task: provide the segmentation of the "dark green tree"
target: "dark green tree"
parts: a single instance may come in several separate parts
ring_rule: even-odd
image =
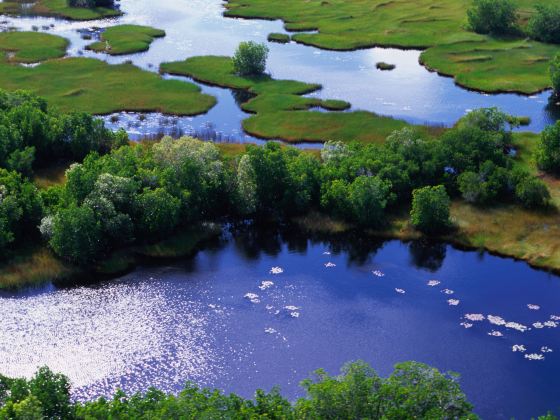
[[[256,43],[252,41],[241,42],[238,47],[232,59],[234,71],[238,74],[244,76],[258,76],[263,74],[266,69],[266,63],[268,56],[268,47],[264,44]]]
[[[443,185],[438,186],[427,186],[413,191],[413,196],[411,214],[411,222],[414,227],[425,233],[431,234],[445,231],[451,225],[450,216],[450,199]]]
[[[560,43],[560,6],[556,4],[539,4],[535,6],[535,12],[529,21],[528,26],[528,31],[531,37],[539,41],[550,43]]]
[[[560,174],[560,122],[556,122],[556,124],[548,126],[542,131],[535,154],[537,164],[540,169],[550,173]]]
[[[515,26],[517,19],[517,9],[514,2],[510,0],[474,0],[472,6],[468,9],[467,13],[469,25],[472,30],[481,34],[486,34],[501,35],[511,33]]]

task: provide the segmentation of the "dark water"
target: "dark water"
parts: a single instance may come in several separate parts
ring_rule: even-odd
[[[174,392],[187,380],[250,396],[256,387],[269,389],[277,383],[289,398],[302,394],[297,382],[319,366],[334,374],[346,360],[366,359],[380,374],[387,375],[398,361],[415,360],[462,373],[461,385],[484,418],[526,418],[559,407],[560,338],[555,316],[560,314],[560,283],[558,277],[529,268],[526,264],[438,244],[385,242],[352,238],[333,241],[311,240],[293,232],[247,230],[209,244],[194,257],[166,266],[141,268],[115,281],[72,287],[49,287],[15,294],[3,293],[0,306],[0,373],[11,375],[29,375],[40,365],[45,364],[70,376],[78,398],[103,395],[121,386],[130,391],[141,390],[152,384]],[[499,326],[488,321],[488,314],[516,323]],[[465,314],[482,314],[484,321],[467,321]],[[524,345],[526,352],[512,352],[513,345]],[[533,323],[548,321],[548,327],[536,328]],[[528,360],[530,354],[543,356],[544,360]],[[272,267],[280,267],[283,273],[271,274]],[[455,306],[448,304],[449,298],[461,301]],[[498,331],[504,336],[490,336],[491,331]],[[528,309],[528,304],[540,306],[538,310]],[[442,283],[429,287],[430,279]],[[460,324],[470,322],[471,329]]]
[[[324,88],[317,95],[323,98],[343,99],[352,103],[354,109],[361,109],[405,119],[413,123],[443,125],[449,126],[470,110],[482,107],[496,106],[513,115],[530,117],[532,122],[528,130],[539,131],[558,118],[558,111],[547,108],[549,92],[528,96],[511,94],[489,95],[468,91],[455,85],[453,80],[428,71],[417,62],[421,51],[374,48],[351,52],[331,52],[292,43],[285,45],[269,43],[270,51],[268,70],[274,77],[293,79],[322,84]],[[12,26],[29,30],[33,26],[68,38],[72,42],[68,54],[90,56],[116,63],[130,60],[144,69],[156,72],[161,62],[179,60],[198,55],[231,55],[240,41],[253,40],[264,43],[269,32],[284,32],[281,21],[242,20],[223,17],[223,3],[219,0],[159,0],[156,8],[151,0],[121,0],[121,6],[125,14],[122,18],[87,22],[68,22],[47,18],[5,18],[4,29]],[[186,133],[195,133],[206,128],[209,122],[221,137],[243,141],[256,140],[243,134],[240,121],[245,117],[231,98],[229,90],[205,87],[206,91],[217,96],[220,102],[210,114],[193,118],[180,118],[164,124],[159,114],[137,115],[123,115],[111,126],[127,128],[133,137],[177,132],[177,128]],[[129,23],[150,25],[166,30],[167,36],[154,42],[148,52],[120,57],[114,57],[83,50],[89,41],[82,40],[78,31],[93,27],[105,27],[120,23]],[[375,66],[380,61],[396,64],[396,70],[388,72],[377,70]]]

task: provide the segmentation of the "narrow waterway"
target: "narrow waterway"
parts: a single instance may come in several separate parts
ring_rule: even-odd
[[[489,95],[466,90],[455,85],[453,80],[428,71],[417,62],[421,51],[374,48],[350,52],[332,52],[292,43],[285,45],[269,43],[270,51],[268,69],[272,76],[322,84],[324,88],[315,94],[323,98],[342,99],[352,103],[353,108],[401,118],[413,123],[449,126],[471,109],[496,106],[513,115],[531,117],[531,124],[525,130],[539,131],[558,118],[558,111],[548,107],[549,92],[528,96],[512,94]],[[270,32],[285,32],[281,21],[244,20],[223,17],[223,3],[219,0],[161,0],[156,4],[146,0],[121,0],[121,7],[125,14],[120,18],[88,22],[70,22],[48,18],[5,18],[2,26],[6,29],[12,27],[26,30],[37,29],[66,37],[71,40],[70,55],[92,56],[115,64],[128,60],[147,70],[157,71],[161,62],[180,60],[197,55],[232,55],[239,42],[249,40],[264,42]],[[204,87],[203,90],[218,97],[219,103],[209,114],[191,118],[162,118],[157,114],[127,114],[107,116],[106,121],[112,128],[125,127],[135,138],[145,135],[155,135],[159,133],[207,133],[220,140],[256,141],[242,132],[240,121],[246,116],[238,107],[229,90]],[[82,39],[80,31],[95,28],[101,28],[122,23],[150,25],[166,31],[167,37],[155,41],[146,53],[115,57],[83,50],[90,41]],[[396,64],[395,71],[382,71],[375,69],[378,61]]]

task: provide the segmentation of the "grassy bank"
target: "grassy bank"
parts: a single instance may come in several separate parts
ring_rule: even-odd
[[[216,104],[215,98],[201,93],[199,87],[194,84],[176,80],[164,80],[159,75],[140,69],[129,63],[111,65],[99,60],[84,57],[55,59],[48,60],[35,67],[25,67],[11,63],[8,57],[0,62],[0,88],[11,90],[25,89],[33,92],[47,99],[51,105],[58,107],[62,111],[81,111],[97,114],[107,114],[124,110],[131,111],[159,112],[181,115],[193,115],[205,113]],[[3,38],[7,49],[25,46],[13,56],[25,61],[36,61],[40,58],[51,58],[56,54],[60,55],[67,42],[64,38],[32,32],[17,32],[0,37],[0,49]]]
[[[191,255],[202,242],[210,239],[220,234],[221,226],[213,224],[205,224],[180,231],[163,241],[156,243],[122,249],[108,256],[102,263],[87,269],[70,264],[60,259],[46,246],[34,246],[20,251],[17,256],[0,265],[0,289],[14,289],[42,284],[51,281],[71,281],[75,279],[90,279],[113,277],[127,272],[134,269],[136,265],[150,260],[165,259],[176,259]]]
[[[6,53],[6,61],[10,63],[35,63],[57,58],[64,57],[69,43],[66,39],[49,34],[33,32],[5,32],[0,34],[0,50]]]
[[[381,116],[368,112],[332,112],[328,113],[311,110],[317,107],[329,110],[346,110],[350,105],[344,101],[328,100],[302,96],[320,89],[320,85],[287,80],[275,80],[268,76],[252,77],[242,77],[235,74],[230,57],[204,56],[206,57],[193,57],[181,62],[163,63],[160,71],[171,74],[189,76],[201,82],[233,89],[246,91],[249,95],[247,100],[240,105],[242,109],[254,115],[242,122],[245,131],[254,136],[267,139],[280,139],[291,142],[336,140],[345,141],[380,142],[393,131],[408,125],[403,121]]]
[[[119,26],[109,27],[101,34],[100,41],[91,44],[87,48],[94,51],[107,53],[111,55],[124,55],[147,51],[154,40],[166,36],[165,31],[147,26],[131,25],[117,25]]]
[[[110,17],[118,16],[122,14],[119,10],[99,7],[95,8],[87,8],[69,7],[66,0],[38,0],[28,9],[23,5],[29,2],[14,0],[7,0],[0,3],[0,13],[10,15],[21,15],[50,16],[64,18],[72,20],[93,20]]]
[[[376,46],[429,49],[422,55],[422,61],[427,67],[456,78],[458,83],[473,89],[494,92],[500,91],[519,92],[530,94],[550,87],[550,81],[543,67],[556,54],[560,52],[560,47],[519,39],[497,39],[469,32],[466,28],[466,11],[470,2],[462,0],[404,0],[395,1],[375,0],[315,0],[309,1],[289,0],[279,3],[272,3],[265,0],[228,0],[226,16],[249,18],[282,19],[285,23],[285,28],[290,31],[314,31],[310,33],[296,33],[291,37],[292,41],[325,49],[340,50],[351,50]],[[520,8],[521,24],[525,23],[539,0],[514,0]]]
[[[553,208],[546,211],[532,211],[513,204],[506,204],[488,207],[478,207],[459,200],[453,201],[451,209],[451,217],[457,229],[448,235],[444,235],[440,239],[459,246],[487,251],[492,253],[525,261],[535,267],[560,273],[560,245],[557,240],[560,235],[560,214],[557,209],[560,208],[560,180],[549,177],[543,177],[552,195]],[[305,230],[330,234],[342,233],[354,229],[351,225],[320,214],[313,214],[294,220]],[[422,236],[410,225],[407,210],[393,216],[385,230],[366,232],[373,236],[408,240],[417,239]],[[517,164],[532,171],[537,172],[532,156],[538,135],[527,133],[515,134],[515,139],[519,152]]]

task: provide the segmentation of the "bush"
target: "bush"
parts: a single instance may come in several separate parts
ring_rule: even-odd
[[[385,220],[385,209],[392,199],[391,188],[391,183],[378,177],[358,176],[349,187],[348,192],[348,196],[349,204],[352,210],[354,219],[358,224],[366,226],[375,227],[382,225]]]
[[[556,5],[540,4],[542,5],[536,5],[536,11],[530,20],[528,26],[528,33],[535,39],[543,42],[552,43],[560,43],[560,6]]]
[[[240,43],[232,59],[234,69],[237,74],[244,76],[255,76],[262,75],[266,68],[266,63],[269,50],[266,45],[253,42],[253,41]]]
[[[412,225],[422,232],[430,234],[440,232],[446,230],[450,225],[450,199],[443,185],[438,186],[428,186],[423,188],[417,189],[413,191],[413,197],[411,215],[411,221]]]
[[[526,208],[542,208],[548,206],[551,197],[547,188],[543,181],[535,177],[527,176],[518,182],[515,192],[518,199]]]
[[[540,169],[551,173],[560,174],[560,122],[556,122],[556,124],[547,127],[542,131],[540,140],[537,146],[536,157],[537,164]]]
[[[553,87],[554,95],[558,98],[560,98],[560,54],[554,57],[551,63],[549,70],[550,75],[551,79],[552,89]]]
[[[470,28],[477,33],[484,34],[502,35],[512,32],[515,26],[517,18],[516,7],[511,0],[474,0],[473,5],[467,12],[468,20]]]

